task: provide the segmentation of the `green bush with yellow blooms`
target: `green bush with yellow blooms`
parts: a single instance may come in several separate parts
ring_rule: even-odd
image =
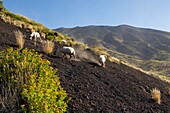
[[[24,112],[37,113],[62,113],[66,112],[67,104],[69,100],[66,91],[60,86],[60,82],[58,77],[56,75],[57,69],[53,69],[50,65],[50,63],[48,60],[42,59],[42,55],[40,55],[36,52],[34,50],[24,49],[22,51],[16,50],[12,49],[14,48],[10,48],[5,51],[1,51],[0,54],[0,82],[1,80],[0,87],[1,90],[0,95],[0,99],[5,101],[5,97],[6,99],[11,101],[7,102],[2,102],[7,106],[0,109],[8,112],[15,111],[15,112],[20,109]],[[11,109],[11,106],[16,106],[14,107],[18,109],[17,110]]]

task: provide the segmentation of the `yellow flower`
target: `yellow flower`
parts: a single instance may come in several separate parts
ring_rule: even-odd
[[[14,56],[12,56],[12,59],[14,59]]]
[[[55,93],[57,96],[59,94],[56,90]]]
[[[51,89],[47,89],[46,92],[49,93],[51,92]]]
[[[12,75],[11,78],[14,79],[14,75]]]
[[[48,108],[48,105],[46,103],[44,106],[45,110],[49,109]]]

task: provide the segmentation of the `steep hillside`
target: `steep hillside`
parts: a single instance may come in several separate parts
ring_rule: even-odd
[[[152,76],[146,74],[134,69],[122,64],[113,63],[108,61],[106,63],[106,68],[99,67],[97,63],[88,60],[76,59],[78,60],[70,59],[72,60],[66,59],[62,59],[60,55],[53,55],[49,56],[45,55],[40,44],[36,47],[33,44],[29,39],[30,31],[26,29],[22,29],[18,27],[6,23],[0,19],[0,50],[4,50],[9,47],[18,48],[15,39],[14,30],[20,30],[25,36],[25,43],[24,47],[34,49],[38,52],[44,56],[42,57],[51,61],[53,67],[59,68],[58,74],[61,81],[62,87],[67,91],[69,95],[72,99],[69,104],[68,113],[129,113],[127,112],[134,113],[166,113],[170,112],[170,97],[168,93],[168,89],[170,86],[170,84]],[[160,105],[156,103],[151,99],[150,90],[156,87],[156,88],[160,89],[162,97],[161,100],[162,100]],[[59,43],[55,43],[55,51],[62,47]],[[78,59],[79,58],[79,54],[77,54]],[[78,51],[78,48],[75,49]]]
[[[118,26],[114,26],[116,27],[108,26],[91,26],[83,27],[67,28],[63,28],[55,29],[56,31],[67,34],[68,35],[76,38],[77,40],[89,45],[90,47],[97,46],[98,46],[105,49],[106,50],[113,56],[126,61],[132,64],[145,70],[170,77],[170,73],[169,69],[170,64],[169,59],[170,61],[170,33],[168,32],[161,31],[150,29],[139,28],[126,25],[122,25]]]

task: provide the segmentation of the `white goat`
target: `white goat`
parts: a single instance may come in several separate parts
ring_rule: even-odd
[[[105,67],[105,64],[107,56],[105,55],[100,55],[98,60],[102,67]]]
[[[75,59],[76,58],[75,55],[75,49],[71,47],[67,47],[66,46],[62,47],[59,51],[63,53],[63,59],[65,56],[66,58],[68,54],[70,58],[68,59],[72,58],[72,55]]]
[[[61,44],[66,45],[67,43],[67,41],[63,39],[62,41],[61,39]]]
[[[32,40],[36,42],[37,40],[38,42],[38,38],[41,43],[42,41],[42,40],[39,33],[37,32],[32,32],[30,36],[30,40]],[[32,39],[33,38],[35,39]]]

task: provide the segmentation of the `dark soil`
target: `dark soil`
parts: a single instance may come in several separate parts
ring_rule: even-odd
[[[151,76],[129,67],[122,64],[118,64],[107,61],[106,64],[106,68],[101,67],[97,64],[93,62],[88,62],[90,61],[86,60],[78,59],[80,60],[66,59],[63,60],[60,56],[56,55],[47,56],[43,53],[42,48],[40,43],[36,48],[33,44],[29,39],[30,30],[25,29],[21,29],[13,25],[7,24],[0,20],[0,50],[4,50],[7,48],[12,47],[17,48],[14,32],[16,30],[22,31],[25,36],[25,41],[26,39],[25,46],[27,48],[33,48],[40,53],[43,54],[43,58],[47,59],[52,62],[52,66],[55,68],[58,68],[58,75],[60,79],[62,87],[64,88],[72,99],[69,103],[68,109],[67,113],[170,113],[170,95],[168,95],[168,88],[170,88],[170,84],[155,77]],[[162,100],[160,105],[156,103],[151,99],[150,90],[156,87],[156,88],[160,89],[162,97],[161,100]],[[55,50],[59,49],[62,46],[56,43],[55,46]]]

